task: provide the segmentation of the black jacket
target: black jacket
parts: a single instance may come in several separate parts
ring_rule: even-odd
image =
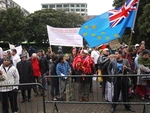
[[[27,61],[21,61],[17,63],[17,68],[19,73],[20,79],[20,83],[31,83],[32,81],[31,82],[32,78],[31,80],[33,72],[32,67],[32,65],[30,61],[26,60]],[[22,91],[23,89],[26,90],[30,88],[30,86],[21,86],[19,87]]]
[[[54,62],[51,62],[50,65],[50,75],[55,76],[57,76],[56,70],[56,65],[58,65]],[[59,78],[57,77],[56,78],[52,77],[51,76],[50,81],[51,85],[58,85],[59,83]]]
[[[115,58],[114,60],[110,62],[108,68],[107,68],[109,75],[115,75],[119,74],[116,72],[118,72],[117,65],[117,61]],[[130,64],[128,60],[129,59],[123,59],[123,65],[126,65],[127,67],[127,69],[125,69],[123,74],[125,74],[130,73],[131,69]],[[117,82],[117,78],[120,78],[116,76],[114,76],[112,79],[112,80],[115,84]],[[123,75],[125,77],[129,77],[127,75]]]
[[[48,62],[46,58],[47,57],[42,56],[39,58],[41,70],[42,75],[47,72],[49,71],[49,67]]]
[[[102,69],[102,67],[108,60],[109,62],[109,59],[107,55],[101,55],[103,56],[99,56],[98,61],[97,59],[98,69]]]

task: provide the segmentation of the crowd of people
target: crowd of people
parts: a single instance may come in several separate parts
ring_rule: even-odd
[[[17,54],[17,50],[13,49],[10,51],[3,52],[1,47],[0,52],[0,85],[13,85],[21,83],[39,83],[43,85],[45,91],[47,90],[49,82],[51,89],[51,97],[53,101],[61,100],[65,96],[66,86],[68,84],[70,79],[66,76],[75,75],[81,75],[81,77],[73,77],[72,82],[78,83],[79,95],[79,101],[89,101],[89,97],[90,93],[93,93],[93,89],[92,82],[93,82],[92,77],[86,77],[89,75],[101,75],[102,79],[100,81],[100,87],[102,87],[102,94],[107,101],[113,102],[117,102],[121,100],[124,102],[129,102],[129,98],[134,94],[140,95],[141,100],[145,100],[145,98],[150,99],[150,77],[146,75],[150,73],[150,55],[149,51],[145,47],[145,43],[143,40],[140,44],[136,44],[130,47],[124,43],[118,48],[113,52],[109,46],[110,45],[106,45],[95,47],[91,50],[87,48],[80,49],[75,47],[72,48],[71,53],[64,54],[61,46],[58,47],[58,51],[56,53],[52,52],[50,46],[45,54],[45,50],[36,50],[30,46],[28,51],[24,49],[20,55]],[[12,112],[16,113],[18,111],[17,100],[17,95],[18,89],[21,90],[22,98],[21,104],[27,101],[31,103],[31,93],[33,88],[36,97],[40,92],[40,95],[46,96],[40,88],[41,87],[34,86],[28,85],[30,86],[16,86],[2,87],[0,88],[2,105],[2,109],[3,113],[8,113],[8,99],[9,97]],[[134,109],[128,104],[124,104],[125,108],[130,111],[134,112]],[[112,104],[111,109],[111,113],[115,112],[117,104]],[[52,77],[48,82],[48,79],[41,79],[47,76],[51,76],[51,75],[60,77]],[[142,76],[129,76],[129,74],[137,74]]]

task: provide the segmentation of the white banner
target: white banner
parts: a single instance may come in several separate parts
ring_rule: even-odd
[[[22,45],[15,47],[16,51],[17,49],[17,53],[19,56],[22,52]]]
[[[17,50],[17,54],[20,55],[22,52],[22,45],[15,47],[14,45],[14,48],[10,48],[10,49],[5,51],[3,52],[11,51],[11,49],[15,49]]]
[[[50,45],[66,46],[72,46],[79,47],[83,47],[83,40],[82,36],[78,34],[79,28],[58,28],[52,27],[47,25],[47,28],[49,40]]]

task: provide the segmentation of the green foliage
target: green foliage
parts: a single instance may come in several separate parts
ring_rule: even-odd
[[[49,25],[55,27],[65,28],[69,28],[76,27],[82,23],[83,23],[83,21],[82,17],[76,14],[72,13],[68,13],[68,14],[61,10],[56,10],[58,11],[51,9],[45,9],[43,10],[37,11],[34,13],[29,15],[26,19],[26,21],[28,24],[26,32],[28,39],[27,37],[28,41],[28,42],[33,41],[37,42],[37,43],[41,42],[39,43],[43,42],[47,43],[48,41],[47,30],[46,26]]]
[[[36,11],[35,13],[29,15],[26,19],[27,26],[26,33],[27,41],[30,42],[34,41],[37,42],[45,42],[47,39],[47,32],[46,25],[50,25],[49,24],[54,26],[58,26],[60,24],[59,22],[60,18],[56,18],[60,16],[59,15],[57,12],[58,11],[52,10],[47,9],[45,10]]]
[[[147,42],[149,39],[148,39],[150,35],[150,4],[148,4],[144,7],[142,15],[139,17],[138,22],[138,26],[140,31],[140,35],[144,37],[147,37],[145,38]]]
[[[127,0],[114,0],[113,2],[113,6],[117,8],[117,7],[121,7],[125,2]]]
[[[18,8],[9,8],[6,10],[0,10],[0,39],[1,41],[5,41],[15,44],[24,40],[24,34],[25,24],[26,26],[25,22],[25,18],[23,12]]]
[[[59,10],[47,9],[36,11],[36,12],[31,14],[26,17],[24,15],[22,11],[18,8],[10,8],[6,10],[0,10],[0,41],[3,41],[8,42],[13,44],[17,44],[24,41],[30,42],[43,43],[43,42],[46,43],[48,42],[47,30],[46,26],[49,25],[54,27],[67,28],[79,27],[84,21],[82,17],[80,15],[73,13],[65,13],[65,11]]]

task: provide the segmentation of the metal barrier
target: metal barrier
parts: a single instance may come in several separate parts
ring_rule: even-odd
[[[79,102],[79,91],[78,93],[79,87],[79,83],[74,81],[73,78],[77,78],[82,76],[80,75],[74,75],[70,76],[62,76],[64,77],[68,77],[69,81],[68,85],[66,87],[65,95],[63,99],[57,101],[53,101],[51,100],[50,89],[51,91],[50,85],[47,90],[48,91],[45,91],[42,85],[38,83],[31,83],[12,85],[0,85],[0,89],[2,87],[22,86],[37,86],[41,88],[42,90],[43,96],[41,97],[33,97],[32,100],[34,101],[30,102],[21,103],[19,102],[23,99],[22,98],[20,93],[18,93],[18,106],[19,108],[18,113],[52,113],[61,111],[63,113],[63,112],[70,113],[77,113],[79,109],[75,109],[76,106],[74,105],[79,105],[80,109],[82,109],[87,106],[88,105],[89,105],[91,106],[88,108],[96,108],[94,107],[96,106],[101,109],[100,110],[104,112],[108,110],[109,112],[108,106],[110,109],[110,105],[113,104],[121,105],[125,104],[129,104],[133,105],[136,109],[134,110],[138,109],[139,112],[140,113],[146,113],[150,112],[148,110],[150,103],[148,99],[148,101],[146,100],[142,102],[140,101],[136,95],[134,95],[134,99],[130,99],[132,100],[129,102],[109,102],[105,100],[104,95],[102,95],[102,90],[99,86],[99,82],[97,78],[95,81],[95,79],[92,80],[93,84],[92,89],[93,87],[93,93],[90,93],[89,100],[90,101],[84,102],[86,101]],[[59,76],[48,76],[44,78],[43,77],[43,81],[47,78],[51,79],[52,78],[63,78]],[[97,77],[95,78],[101,77],[99,76],[88,75],[83,77]],[[127,76],[133,77],[142,76],[140,75],[129,75]],[[89,113],[93,112],[94,109],[89,109],[88,109]],[[102,75],[105,77],[109,76],[110,78],[110,75]],[[45,92],[47,92],[46,94],[46,98],[45,96]],[[117,76],[122,76],[120,75],[114,75]],[[69,107],[73,107],[71,108],[69,110]],[[68,111],[71,109],[73,111]],[[65,106],[63,105],[67,105],[67,107]],[[94,105],[93,107],[90,105],[93,105]],[[141,111],[139,111],[140,108]],[[86,113],[88,112],[86,111],[85,111]],[[122,75],[125,76],[127,75]],[[1,103],[0,106],[1,108]],[[149,76],[148,74],[147,76]],[[112,77],[114,77],[113,75]],[[82,107],[83,105],[84,107]],[[124,112],[123,110],[122,112]],[[83,111],[82,113],[84,113]],[[70,105],[72,106],[69,106]],[[144,106],[141,106],[142,105]],[[50,107],[51,106],[53,107]],[[144,108],[141,108],[142,107]],[[66,112],[67,111],[69,112]]]
[[[17,99],[18,109],[18,113],[46,113],[45,106],[45,97],[43,96],[41,97],[33,97],[35,96],[31,93],[32,94],[31,101],[32,102],[27,102],[21,103],[22,98],[20,92],[19,94],[20,90],[18,93]],[[8,85],[0,85],[0,88],[5,88],[17,86],[36,86],[36,87],[40,88],[44,96],[44,94],[45,94],[44,89],[42,85],[38,83],[24,83],[24,84]],[[3,105],[1,104],[0,104],[1,107]],[[9,110],[10,112],[10,108],[9,106]],[[2,113],[2,111],[0,112]]]
[[[82,76],[80,75],[71,75],[69,76],[63,76],[64,77],[68,77],[69,81],[68,86],[66,86],[65,96],[62,100],[52,101],[51,98],[50,92],[51,88],[49,86],[47,93],[47,97],[45,101],[45,103],[51,103],[53,104],[52,113],[58,112],[61,111],[61,112],[64,110],[61,110],[66,108],[58,109],[58,104],[90,104],[107,105],[108,105],[117,104],[117,105],[128,104],[136,106],[138,105],[142,105],[145,107],[141,108],[140,106],[140,109],[144,109],[139,113],[143,112],[144,113],[148,113],[148,105],[150,105],[150,103],[149,101],[145,101],[141,102],[135,94],[133,100],[132,98],[130,102],[120,102],[122,101],[116,102],[108,102],[102,94],[101,88],[99,88],[99,84],[98,77],[102,77],[101,76],[93,75],[87,75],[83,77],[91,77],[93,86],[92,85],[93,91],[93,93],[90,93],[89,99],[90,100],[86,102],[84,101],[79,102],[79,93],[78,91],[79,83],[74,81],[73,78],[77,78]],[[142,75],[114,75],[110,77],[123,77],[125,76],[132,77],[137,77]],[[52,75],[45,77],[44,76],[43,80],[49,78],[49,79],[54,78],[62,78],[62,76],[51,76]],[[103,77],[109,77],[111,76],[109,75],[103,75]],[[109,107],[107,106],[106,107],[106,109],[109,110],[111,110],[107,108]],[[96,79],[92,79],[94,77],[98,78]],[[146,75],[146,76],[150,76],[150,75]]]

